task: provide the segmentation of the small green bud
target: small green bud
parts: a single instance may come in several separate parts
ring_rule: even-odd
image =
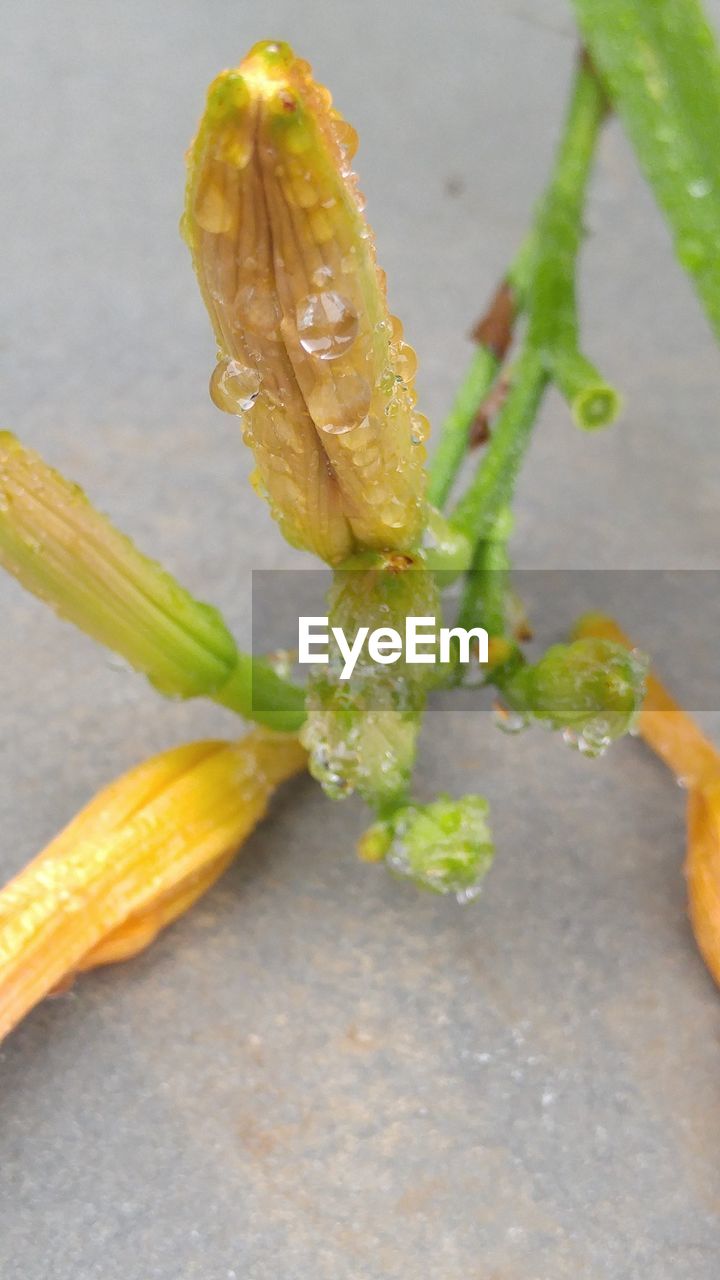
[[[418,886],[440,894],[455,894],[459,903],[467,903],[479,895],[482,881],[493,859],[494,848],[487,820],[488,802],[482,797],[471,794],[458,799],[443,795],[428,805],[408,805],[399,809],[387,820],[375,824],[364,834],[359,847],[360,856],[371,861],[384,859],[389,870],[395,875],[412,880]]]
[[[622,736],[632,728],[644,696],[647,661],[642,655],[606,639],[587,637],[569,644],[552,646],[536,664],[520,668],[502,690],[513,710],[528,719],[536,719],[564,732],[567,741],[588,755],[600,755],[612,741]]]

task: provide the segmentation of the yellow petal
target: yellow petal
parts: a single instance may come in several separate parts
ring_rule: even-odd
[[[199,742],[167,751],[145,762],[102,791],[39,856],[0,892],[0,1039],[36,1004],[76,970],[135,953],[211,884],[265,812],[270,794],[281,781],[304,768],[305,754],[295,738],[257,730],[238,742]]]

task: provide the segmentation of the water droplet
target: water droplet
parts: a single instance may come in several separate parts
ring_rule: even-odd
[[[345,153],[345,158],[348,162],[352,160],[357,150],[358,144],[358,135],[355,129],[346,121],[342,117],[338,117],[333,122],[333,127],[339,142]]]
[[[306,296],[297,306],[296,321],[300,344],[307,353],[322,360],[334,360],[345,354],[353,344],[358,334],[359,322],[356,310],[348,299],[334,290],[325,290]]]
[[[199,226],[206,231],[214,234],[227,233],[233,228],[234,212],[225,192],[225,184],[222,166],[216,164],[211,166],[209,172],[200,185],[194,203],[194,215]]]
[[[394,367],[396,375],[400,377],[403,381],[408,382],[414,377],[417,367],[417,358],[414,349],[408,344],[402,341],[398,341],[394,349]]]
[[[422,444],[426,441],[430,433],[430,423],[426,416],[418,413],[411,414],[411,434],[412,442],[417,445]]]
[[[562,735],[563,740],[566,745],[578,751],[587,758],[598,758],[604,755],[611,742],[611,737],[604,731],[605,725],[590,723],[584,727],[582,731],[578,732],[569,728],[564,729]]]
[[[261,380],[258,372],[231,359],[225,357],[215,367],[210,380],[210,396],[217,407],[227,413],[238,415],[250,409],[254,403],[260,388]]]
[[[496,726],[506,733],[511,734],[518,733],[527,727],[527,721],[522,715],[497,703],[493,708],[493,720]]]
[[[370,384],[363,376],[351,370],[333,380],[329,379],[318,384],[308,397],[308,409],[317,428],[330,434],[342,435],[361,425],[367,417],[372,395]]]
[[[271,284],[267,282],[260,286],[246,285],[240,290],[237,300],[237,314],[240,326],[248,332],[279,340],[280,336],[280,311],[279,304],[272,291]]]
[[[331,267],[324,265],[315,270],[312,275],[312,282],[318,289],[322,288],[332,280],[333,273]]]
[[[691,197],[699,199],[708,195],[712,189],[712,184],[706,177],[700,177],[690,182],[687,187],[688,193]]]

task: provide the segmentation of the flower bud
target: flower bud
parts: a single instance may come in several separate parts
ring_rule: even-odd
[[[361,839],[358,852],[367,861],[385,861],[389,870],[399,877],[410,879],[419,886],[441,894],[455,894],[460,903],[469,902],[479,894],[482,881],[492,861],[494,848],[487,820],[488,802],[478,795],[467,795],[457,800],[445,795],[426,805],[408,805],[399,809],[387,820],[374,824]]]
[[[280,677],[267,661],[240,652],[217,610],[192,598],[161,566],[138,551],[134,544],[93,507],[80,488],[49,467],[38,455],[26,449],[9,433],[0,431],[0,564],[29,590],[50,605],[58,615],[120,655],[167,697],[208,696],[242,716],[281,731],[296,731],[305,719],[303,690]]]
[[[160,929],[187,908],[218,877],[238,847],[264,815],[272,790],[303,767],[306,758],[296,739],[255,730],[240,742],[198,742],[169,750],[146,761],[103,790],[38,857],[0,892],[0,1039],[43,997],[79,970],[130,956],[149,943]]]
[[[30,591],[48,603],[61,616],[126,659],[166,695],[180,697],[212,693],[224,686],[236,667],[237,653],[234,641],[216,609],[198,602],[155,562],[146,557],[91,504],[81,489],[48,466],[37,454],[25,449],[12,434],[0,431],[0,564]]]
[[[370,804],[382,811],[404,798],[415,757],[417,737],[428,690],[444,674],[439,664],[409,663],[402,654],[391,666],[377,663],[363,646],[348,679],[342,676],[345,660],[337,647],[331,645],[328,664],[315,668],[309,681],[306,702],[307,718],[300,735],[310,754],[309,770],[331,798],[342,798],[355,790]],[[441,620],[439,594],[433,574],[426,569],[422,557],[364,552],[335,574],[328,601],[329,628],[339,628],[351,644],[363,627],[368,633],[388,627],[403,635],[408,615]]]
[[[183,228],[217,339],[219,362],[211,381],[211,396],[222,409],[242,415],[244,436],[257,460],[257,480],[288,540],[338,564],[359,546],[405,551],[419,540],[424,518],[424,471],[426,420],[415,412],[414,353],[402,340],[401,325],[388,314],[384,274],[376,267],[374,241],[362,214],[363,202],[350,166],[357,136],[331,104],[329,92],[314,82],[308,64],[296,58],[287,45],[267,42],[256,46],[236,70],[223,72],[210,86],[206,111],[188,155],[189,174]]]
[[[608,639],[587,636],[567,645],[553,645],[536,664],[520,667],[502,688],[512,708],[524,717],[541,721],[553,728],[564,730],[567,741],[589,756],[601,754],[609,744],[632,728],[644,697],[647,662],[642,655]]]

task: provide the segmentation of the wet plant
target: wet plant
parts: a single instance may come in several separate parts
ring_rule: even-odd
[[[0,1034],[69,974],[134,954],[211,885],[264,811],[273,787],[306,765],[333,801],[357,791],[373,812],[359,854],[426,889],[474,900],[493,857],[487,802],[479,795],[422,799],[413,794],[413,765],[421,722],[434,689],[493,687],[504,727],[545,726],[590,757],[648,718],[642,706],[648,664],[611,625],[590,627],[531,662],[523,646],[529,631],[512,590],[509,552],[515,484],[545,391],[553,383],[566,401],[569,420],[583,432],[609,428],[621,411],[621,395],[602,376],[583,347],[576,286],[587,186],[603,121],[617,110],[673,234],[679,260],[692,277],[711,324],[720,337],[720,165],[714,141],[720,126],[720,58],[710,30],[695,0],[625,0],[600,6],[575,0],[583,40],[553,166],[522,243],[475,331],[475,354],[427,464],[428,421],[416,407],[416,358],[389,306],[353,163],[358,138],[305,63],[283,42],[264,42],[213,82],[189,157],[183,230],[218,347],[209,393],[220,410],[236,416],[255,461],[253,485],[291,544],[319,558],[332,571],[327,617],[344,631],[402,629],[409,615],[485,630],[489,638],[487,663],[457,648],[450,661],[381,663],[362,656],[347,681],[335,656],[300,685],[264,655],[242,653],[216,608],[198,601],[96,510],[82,492],[7,433],[0,434],[0,561],[25,587],[144,675],[166,697],[208,697],[258,726],[238,743],[198,743],[157,756],[105,790],[0,895]],[[696,805],[697,845],[709,842],[714,801]],[[479,450],[475,472],[457,495],[463,461]],[[459,606],[445,587],[460,580]]]

